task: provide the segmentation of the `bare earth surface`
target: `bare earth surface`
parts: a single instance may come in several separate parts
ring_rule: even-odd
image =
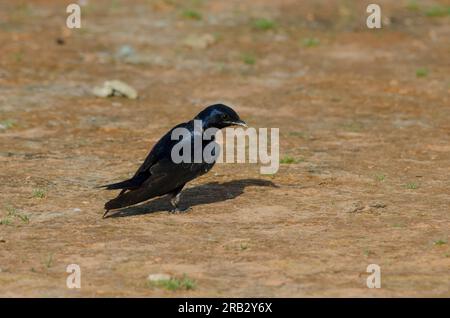
[[[280,297],[309,296],[432,296],[449,297],[450,271],[449,231],[450,227],[450,30],[449,15],[429,13],[429,8],[448,5],[448,1],[380,1],[384,21],[382,30],[365,28],[367,1],[90,1],[82,9],[82,29],[69,31],[65,26],[67,1],[14,1],[0,0],[0,296],[78,297],[103,296],[275,296]],[[121,180],[132,175],[156,140],[171,127],[193,117],[202,107],[219,101],[232,105],[252,127],[280,127],[280,156],[286,161],[275,175],[261,175],[257,164],[222,164],[187,186],[181,204],[194,206],[191,212],[181,215],[168,215],[168,198],[162,198],[119,212],[113,217],[102,219],[103,203],[117,194],[93,188],[98,185]],[[114,78],[122,80],[136,88],[140,95],[136,101],[121,97],[99,98],[92,95],[92,88]],[[148,284],[147,275],[162,272],[177,278],[187,277],[196,283],[193,289],[170,290]],[[81,289],[73,290],[66,288],[66,265],[74,263],[81,267]],[[382,288],[368,289],[366,268],[371,263],[381,266]],[[133,50],[124,55],[124,45]]]

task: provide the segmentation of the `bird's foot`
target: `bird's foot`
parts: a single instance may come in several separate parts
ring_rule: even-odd
[[[178,207],[177,207],[175,208],[174,208],[170,210],[169,211],[170,214],[177,214],[186,213],[192,210],[192,207],[187,207],[189,208],[182,209]]]

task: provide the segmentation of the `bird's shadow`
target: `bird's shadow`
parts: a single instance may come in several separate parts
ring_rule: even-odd
[[[181,207],[193,207],[197,205],[208,204],[233,199],[244,193],[244,189],[248,186],[271,187],[279,187],[269,180],[251,179],[243,179],[241,180],[235,180],[223,183],[213,182],[188,188],[183,191],[181,195]],[[113,218],[118,217],[124,217],[170,210],[172,208],[169,202],[169,198],[167,196],[163,196],[156,199],[152,200],[140,205],[124,208],[119,210],[107,217]]]

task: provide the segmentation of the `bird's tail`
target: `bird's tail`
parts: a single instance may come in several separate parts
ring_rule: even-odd
[[[122,191],[117,197],[105,203],[104,209],[111,210],[118,209],[139,203],[152,198],[160,194],[155,191],[149,191],[145,189],[139,189],[133,190],[126,192]]]
[[[132,188],[136,186],[136,182],[132,179],[131,179],[120,182],[98,186],[95,188],[104,188],[108,190],[127,189],[128,189]]]
[[[117,209],[127,206],[127,200],[122,200],[124,199],[120,197],[122,196],[119,196],[115,198],[107,202],[106,202],[104,207],[106,211]]]
[[[107,190],[128,189],[133,189],[137,188],[148,178],[148,174],[140,174],[138,175],[133,177],[127,180],[121,182],[103,185],[96,187],[97,188],[106,188]]]

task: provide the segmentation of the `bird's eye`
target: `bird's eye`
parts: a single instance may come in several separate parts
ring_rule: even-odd
[[[221,117],[222,121],[223,120],[227,119],[227,115],[226,114],[222,114]]]

